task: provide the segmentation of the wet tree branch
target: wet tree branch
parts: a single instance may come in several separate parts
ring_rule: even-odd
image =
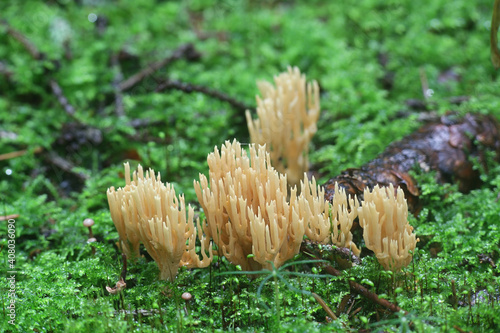
[[[67,114],[73,118],[75,117],[75,110],[74,108],[69,102],[63,93],[62,89],[61,88],[55,79],[50,79],[50,86],[53,93],[56,97],[59,103],[60,104]]]
[[[10,24],[6,21],[1,19],[0,24],[1,24],[6,27],[7,31],[8,36],[9,35],[21,43],[25,49],[29,52],[34,59],[39,60],[43,59],[44,58],[44,54],[40,52],[34,44],[20,32],[10,26]]]
[[[179,59],[184,58],[188,60],[195,60],[201,57],[201,55],[194,47],[191,43],[182,45],[175,50],[170,56],[161,60],[148,65],[147,67],[141,70],[124,81],[120,85],[120,90],[123,91],[127,90],[133,87],[143,80],[147,77],[151,75],[158,70],[174,61]]]
[[[0,154],[0,161],[18,157],[21,156],[22,156],[29,152],[29,150],[19,150],[21,151],[16,151],[8,153],[2,154]],[[37,147],[33,149],[33,153],[38,153],[42,152],[43,148],[41,147]]]
[[[390,145],[379,155],[375,159],[360,167],[348,169],[324,183],[326,200],[332,200],[335,190],[335,183],[344,188],[348,194],[362,200],[365,187],[372,188],[376,185],[385,186],[392,184],[403,189],[410,211],[417,215],[421,207],[419,200],[420,192],[417,182],[411,175],[412,170],[417,166],[425,172],[435,171],[438,183],[457,182],[459,190],[465,193],[477,187],[481,184],[480,174],[470,159],[476,157],[487,172],[486,152],[493,152],[497,161],[500,160],[500,125],[494,117],[476,114],[468,114],[461,118],[451,115],[443,116],[436,122],[424,125],[417,131]]]
[[[31,55],[34,59],[40,61],[44,59],[45,55],[41,52],[38,49],[31,41],[20,32],[16,30],[9,25],[7,21],[4,20],[0,22],[7,28],[7,33],[12,37],[21,43],[24,47]],[[57,99],[59,103],[63,108],[67,114],[73,118],[78,121],[75,117],[75,108],[70,104],[68,100],[64,95],[62,89],[58,83],[54,78],[50,78],[49,85],[53,94]]]
[[[236,109],[242,111],[248,110],[253,108],[219,91],[211,89],[207,87],[183,82],[177,80],[173,80],[167,79],[159,84],[155,91],[160,92],[171,89],[179,90],[188,93],[198,92],[217,99],[228,103]]]
[[[398,306],[384,299],[382,299],[376,294],[370,291],[365,287],[358,283],[352,280],[348,280],[349,286],[352,293],[356,293],[361,295],[375,303],[380,305],[389,310],[393,312],[398,312],[402,311],[406,314],[409,313]],[[303,252],[309,257],[316,259],[321,260],[317,265],[320,268],[325,272],[330,275],[339,277],[343,275],[341,272],[330,265],[324,263],[318,255],[314,253],[309,249],[303,246],[301,250]]]
[[[45,154],[44,155],[48,162],[55,166],[64,171],[72,174],[82,181],[86,181],[89,177],[86,174],[79,172],[74,171],[75,165],[71,162],[63,158],[56,153],[54,152],[49,152]]]

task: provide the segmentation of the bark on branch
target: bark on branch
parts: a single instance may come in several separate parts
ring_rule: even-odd
[[[460,191],[467,192],[480,186],[479,170],[475,170],[471,158],[478,158],[480,163],[486,168],[485,151],[492,151],[496,153],[496,158],[500,160],[500,127],[498,121],[491,116],[475,114],[468,114],[463,118],[459,119],[451,115],[442,117],[438,122],[425,125],[416,132],[388,146],[385,151],[376,158],[359,168],[347,169],[337,176],[331,179],[325,185],[325,198],[330,201],[334,194],[334,186],[337,181],[348,193],[362,199],[364,187],[372,188],[377,184],[387,187],[390,183],[403,189],[411,212],[417,215],[420,208],[419,200],[420,192],[417,183],[409,173],[415,166],[426,172],[436,170],[438,182],[457,182]]]

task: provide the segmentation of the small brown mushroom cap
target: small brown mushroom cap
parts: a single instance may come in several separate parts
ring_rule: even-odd
[[[86,227],[91,227],[95,224],[94,220],[90,218],[86,218],[85,220],[84,218],[83,225]]]
[[[192,298],[192,295],[188,292],[184,292],[181,296],[183,300],[188,301]]]

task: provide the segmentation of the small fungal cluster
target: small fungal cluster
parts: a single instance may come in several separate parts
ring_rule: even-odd
[[[194,209],[188,205],[187,214],[183,195],[177,197],[173,186],[168,183],[162,183],[160,174],[156,175],[153,170],[144,172],[141,166],[133,174],[133,180],[130,179],[130,171],[129,164],[125,163],[125,170],[126,186],[115,191],[114,186],[108,189],[107,194],[111,215],[119,234],[120,240],[120,248],[130,259],[139,256],[139,243],[143,244],[148,252],[158,265],[160,270],[160,279],[174,280],[179,266],[196,267],[207,267],[212,259],[212,248],[209,238],[205,236],[199,220],[196,221],[197,229],[194,224]],[[201,260],[195,250],[196,237],[201,244]]]

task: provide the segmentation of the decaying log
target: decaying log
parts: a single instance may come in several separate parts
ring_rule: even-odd
[[[496,153],[496,159],[500,161],[500,127],[498,122],[494,117],[476,114],[468,114],[462,118],[457,118],[452,115],[442,116],[439,122],[425,125],[416,132],[388,146],[385,151],[376,158],[359,168],[348,169],[325,183],[325,198],[330,201],[334,194],[334,185],[336,181],[344,188],[348,194],[355,195],[362,201],[364,187],[373,188],[376,184],[387,186],[391,183],[402,188],[408,201],[409,210],[416,215],[420,209],[419,200],[420,192],[416,180],[408,173],[416,167],[425,172],[436,171],[438,183],[457,182],[460,191],[466,193],[480,186],[479,172],[473,168],[472,158],[478,158],[479,162],[486,168],[485,151],[492,151]]]

